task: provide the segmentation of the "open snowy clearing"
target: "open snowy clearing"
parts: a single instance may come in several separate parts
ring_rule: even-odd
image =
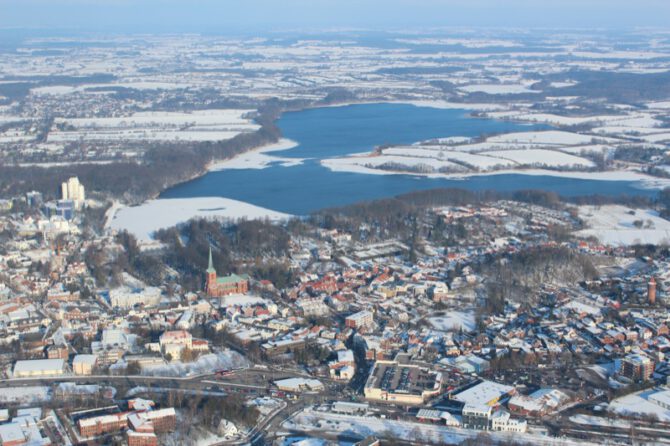
[[[367,167],[365,162],[370,156],[359,155],[342,158],[333,158],[321,160],[320,164],[334,172],[345,172],[380,175],[419,175],[431,178],[466,179],[470,177],[513,174],[537,176],[551,176],[555,177],[604,181],[626,181],[638,183],[640,188],[653,189],[661,189],[670,186],[670,179],[656,177],[632,170],[604,171],[600,172],[547,170],[539,168],[527,169],[520,169],[506,168],[499,170],[484,172],[446,173],[428,173],[384,170]]]
[[[658,417],[659,421],[670,422],[670,410],[664,408],[656,404],[649,400],[649,396],[657,392],[656,390],[645,390],[647,391],[638,392],[621,397],[614,400],[608,406],[609,411],[619,415],[632,416],[647,416],[652,415]]]
[[[661,218],[656,211],[645,209],[633,209],[619,205],[607,205],[603,206],[579,206],[579,217],[584,220],[588,228],[577,232],[577,236],[585,237],[594,236],[604,243],[611,245],[628,245],[642,243],[660,244],[670,242],[670,221]]]
[[[382,150],[382,155],[378,158],[386,158],[390,155],[395,156],[422,158],[426,158],[425,162],[446,161],[463,164],[473,168],[485,170],[496,168],[514,167],[516,163],[510,160],[497,158],[480,154],[469,153],[452,150],[450,146],[442,146],[412,145],[387,148]]]
[[[579,168],[590,168],[595,166],[592,161],[577,156],[556,151],[543,149],[531,149],[529,150],[507,150],[488,152],[484,152],[483,155],[487,155],[496,158],[508,159],[520,165],[528,165],[538,167],[556,167]]]
[[[257,125],[250,124],[250,120],[244,117],[256,110],[244,109],[215,109],[211,110],[199,110],[191,112],[137,112],[130,116],[120,117],[90,118],[56,118],[54,123],[69,125],[77,129],[90,128],[118,128],[154,126],[166,126],[173,127],[186,125],[201,126],[252,126],[257,128]]]
[[[553,130],[547,131],[516,132],[498,135],[487,138],[487,142],[496,143],[500,143],[515,144],[513,143],[527,144],[544,145],[548,146],[555,145],[581,145],[594,143],[593,139],[599,139],[603,142],[601,137],[596,137],[589,135],[584,135],[570,132]]]
[[[126,230],[134,235],[138,240],[147,242],[152,240],[152,234],[157,230],[174,226],[196,217],[202,218],[237,219],[259,219],[282,220],[290,217],[290,215],[256,206],[239,201],[221,197],[200,197],[198,198],[168,199],[157,199],[148,201],[139,206],[129,207],[119,207],[114,214],[108,221],[108,227],[114,230]]]
[[[202,110],[190,112],[138,112],[130,116],[97,118],[56,118],[53,126],[48,136],[48,142],[62,142],[88,140],[93,141],[149,140],[158,141],[178,140],[187,141],[217,141],[230,139],[244,132],[251,132],[261,128],[248,117],[255,110],[237,109],[219,109],[217,110]]]
[[[49,401],[51,397],[49,388],[45,386],[24,386],[22,387],[9,387],[3,388],[0,392],[0,404],[35,404]]]
[[[511,94],[534,93],[539,93],[539,91],[529,89],[527,85],[521,84],[476,84],[459,87],[459,90],[470,93],[475,92],[480,92],[494,95],[503,94]]]

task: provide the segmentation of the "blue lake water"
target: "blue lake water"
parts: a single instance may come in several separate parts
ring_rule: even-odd
[[[299,145],[291,149],[270,153],[280,157],[309,158],[302,164],[288,167],[275,164],[263,169],[244,169],[216,171],[166,190],[160,198],[178,198],[218,196],[235,199],[282,212],[303,215],[322,208],[349,204],[360,201],[388,197],[413,191],[445,187],[455,187],[472,190],[512,191],[522,189],[538,189],[554,191],[564,196],[592,194],[613,195],[627,194],[653,196],[657,191],[638,188],[635,182],[569,179],[560,177],[511,174],[480,176],[463,179],[428,178],[411,175],[376,175],[331,171],[318,163],[322,159],[369,151],[376,146],[386,144],[408,144],[437,137],[464,136],[473,137],[495,133],[544,129],[549,127],[470,117],[469,111],[421,107],[405,104],[380,103],[318,108],[282,114],[277,123],[285,137],[296,141]]]

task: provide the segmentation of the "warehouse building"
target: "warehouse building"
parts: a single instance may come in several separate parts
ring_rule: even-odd
[[[41,359],[39,360],[21,360],[16,362],[13,372],[13,378],[19,378],[42,377],[65,375],[66,371],[66,362],[62,359]]]

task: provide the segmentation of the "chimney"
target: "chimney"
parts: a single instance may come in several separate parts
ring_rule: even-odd
[[[654,305],[656,300],[656,282],[654,278],[655,277],[651,277],[648,283],[648,302],[650,305]]]

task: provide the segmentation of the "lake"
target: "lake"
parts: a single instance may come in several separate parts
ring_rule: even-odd
[[[408,144],[427,139],[456,136],[475,137],[488,134],[547,129],[545,125],[530,125],[498,120],[473,118],[467,110],[443,109],[393,103],[380,103],[318,108],[286,113],[281,116],[277,123],[284,136],[297,142],[299,146],[270,154],[274,156],[306,159],[301,165],[283,166],[277,163],[263,169],[244,169],[213,171],[201,177],[166,190],[160,198],[180,198],[220,196],[287,213],[303,215],[322,208],[345,205],[364,200],[379,199],[413,191],[445,187],[454,187],[472,190],[512,191],[522,189],[541,189],[556,192],[564,196],[592,194],[613,195],[623,194],[653,196],[658,191],[639,188],[639,183],[628,181],[608,181],[514,174],[485,175],[461,179],[429,178],[412,175],[377,175],[331,171],[318,163],[322,159],[369,151],[382,144]]]

